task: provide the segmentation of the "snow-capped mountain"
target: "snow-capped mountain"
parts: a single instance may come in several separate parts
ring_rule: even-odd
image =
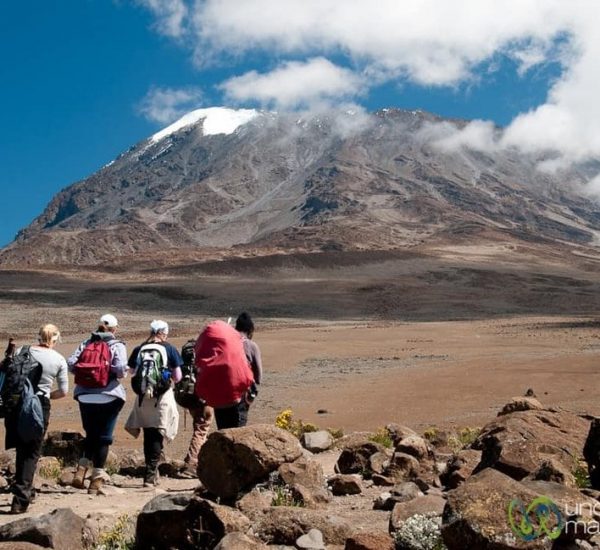
[[[199,254],[264,254],[275,251],[309,251],[351,249],[384,249],[412,247],[434,242],[492,240],[566,243],[595,246],[600,229],[600,206],[580,192],[587,175],[584,168],[552,175],[537,170],[540,159],[506,150],[492,153],[474,149],[438,147],[434,135],[462,128],[467,122],[444,120],[424,112],[387,109],[370,115],[351,112],[328,112],[308,116],[222,108],[198,109],[133,147],[93,175],[64,189],[54,197],[41,215],[21,231],[13,243],[0,252],[2,265],[97,264],[139,255],[177,251]]]

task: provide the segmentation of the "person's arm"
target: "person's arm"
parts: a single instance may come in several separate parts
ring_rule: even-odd
[[[172,379],[174,383],[178,383],[182,378],[182,374],[181,367],[184,363],[182,358],[177,349],[174,346],[170,345],[167,348],[168,364]]]
[[[50,392],[50,399],[59,399],[65,397],[68,393],[69,388],[68,373],[68,367],[67,363],[63,357],[59,355],[60,359],[59,367],[56,378],[57,382],[58,388]]]
[[[135,371],[137,367],[137,360],[139,352],[139,350],[141,346],[136,346],[133,350],[131,354],[128,359],[127,364],[128,368],[132,371]]]
[[[253,341],[253,350],[252,361],[251,365],[254,377],[255,384],[261,384],[263,370],[261,353],[258,345]]]
[[[111,363],[111,371],[118,379],[126,377],[128,369],[128,362],[126,348],[123,342],[118,341],[114,343],[111,347],[112,358]]]
[[[87,342],[87,340],[83,342],[78,346],[78,347],[71,355],[67,360],[68,370],[72,373],[74,369],[74,367],[78,360]]]

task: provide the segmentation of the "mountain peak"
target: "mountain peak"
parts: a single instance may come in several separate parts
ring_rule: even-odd
[[[203,135],[231,134],[240,126],[247,123],[258,115],[258,111],[251,109],[232,109],[224,107],[210,107],[212,108],[197,109],[186,114],[170,125],[151,136],[150,140],[155,143],[184,128],[198,123],[203,120]]]

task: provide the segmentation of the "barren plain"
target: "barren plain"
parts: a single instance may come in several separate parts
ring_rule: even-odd
[[[67,357],[96,324],[101,313],[112,312],[120,319],[120,336],[130,349],[145,337],[150,320],[161,317],[171,324],[171,341],[179,347],[189,338],[195,338],[208,320],[235,316],[244,309],[252,313],[257,326],[255,338],[262,349],[265,371],[258,398],[250,411],[250,423],[273,423],[278,412],[291,407],[295,418],[348,432],[373,431],[393,421],[422,431],[431,426],[453,429],[480,426],[492,419],[506,401],[532,388],[545,405],[563,407],[579,413],[600,414],[598,354],[600,350],[600,282],[598,258],[593,251],[553,248],[542,254],[539,249],[498,245],[409,252],[328,253],[302,256],[276,256],[135,269],[120,266],[105,270],[51,271],[0,271],[0,343],[13,335],[20,344],[34,341],[38,327],[47,321],[59,325],[64,337],[59,349]],[[135,512],[151,497],[147,489],[131,488],[97,501],[87,495],[69,496],[69,504],[90,512]],[[50,430],[81,430],[77,403],[70,397],[53,402]],[[134,396],[129,388],[129,402],[119,420],[113,448],[119,455],[143,446],[122,429]],[[191,419],[181,411],[179,435],[165,450],[173,458],[183,458],[191,433]],[[62,491],[42,487],[39,498],[28,514],[40,513],[64,503]],[[168,480],[163,490],[192,490],[195,481]],[[4,495],[0,507],[9,506],[9,495]]]

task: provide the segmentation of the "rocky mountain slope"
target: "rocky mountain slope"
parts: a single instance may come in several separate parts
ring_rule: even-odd
[[[192,112],[173,125],[134,146],[89,178],[71,185],[56,195],[40,216],[19,233],[15,241],[0,252],[1,265],[95,265],[137,255],[150,257],[157,252],[200,258],[224,255],[262,255],[280,251],[364,250],[414,247],[423,243],[489,240],[544,242],[557,241],[594,246],[600,226],[600,207],[579,191],[587,176],[584,169],[551,175],[535,169],[540,159],[513,151],[489,153],[465,148],[450,150],[436,146],[436,137],[463,127],[467,122],[444,120],[422,111],[384,110],[370,115],[348,112],[303,116],[215,108]]]

